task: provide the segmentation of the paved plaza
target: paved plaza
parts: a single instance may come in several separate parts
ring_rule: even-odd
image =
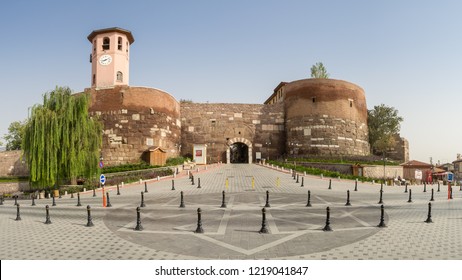
[[[90,260],[199,259],[329,259],[462,259],[462,241],[460,237],[462,226],[462,191],[454,187],[453,200],[448,200],[447,186],[441,185],[438,193],[436,185],[427,185],[425,193],[423,186],[408,186],[412,193],[412,202],[408,202],[409,196],[404,186],[383,186],[384,223],[387,227],[377,228],[381,218],[380,185],[359,182],[355,191],[355,181],[331,179],[331,189],[328,178],[300,174],[298,184],[288,172],[258,165],[240,164],[222,164],[194,170],[194,186],[184,170],[174,180],[175,190],[172,190],[172,177],[147,182],[148,193],[144,193],[145,206],[140,211],[142,231],[135,231],[137,214],[135,209],[140,206],[141,194],[145,189],[144,183],[124,185],[117,196],[116,187],[107,187],[112,207],[102,208],[102,191],[98,189],[96,198],[91,191],[81,193],[81,206],[77,206],[77,197],[64,196],[56,199],[56,206],[52,206],[52,199],[35,200],[37,206],[31,206],[31,200],[19,200],[21,220],[16,222],[17,210],[13,200],[6,200],[0,207],[0,259],[55,259]],[[268,190],[270,207],[266,207],[266,224],[269,234],[259,234],[262,224],[262,209],[265,205]],[[433,187],[434,193],[431,212],[432,223],[423,222],[428,218],[428,205]],[[198,207],[201,211],[203,233],[194,233],[197,227]],[[330,210],[330,224],[332,231],[324,231],[327,206]],[[91,206],[93,227],[87,227],[87,205]],[[50,224],[45,224],[45,205],[50,205]],[[180,192],[184,194],[184,208],[179,207],[181,202]],[[349,189],[351,206],[345,206]],[[226,207],[222,207],[224,190]],[[311,207],[307,207],[309,190]],[[200,179],[201,188],[197,188]]]

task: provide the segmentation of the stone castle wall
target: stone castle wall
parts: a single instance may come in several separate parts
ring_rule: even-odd
[[[0,177],[13,176],[29,176],[29,170],[26,162],[22,158],[22,151],[4,151],[0,153]]]
[[[167,157],[174,157],[178,155],[178,147],[180,143],[181,132],[180,109],[179,103],[169,94],[160,90],[149,88],[121,86],[107,89],[93,89],[87,90],[91,95],[90,115],[99,117],[104,123],[103,145],[102,154],[106,165],[116,165],[126,163],[135,163],[141,161],[150,147],[159,146],[167,150]]]
[[[303,155],[326,155],[336,157],[344,155],[368,155],[370,151],[368,142],[367,109],[364,91],[356,85],[343,81],[328,79],[307,79],[286,84],[284,88],[285,96],[284,104],[285,104],[287,140],[287,149],[290,155],[296,156]]]
[[[285,144],[284,119],[283,104],[266,105],[258,104],[211,104],[183,102],[181,106],[182,137],[181,154],[191,156],[193,149],[193,144],[207,144],[208,148],[208,161],[215,162],[219,161],[226,162],[226,150],[230,140],[235,139],[245,139],[252,143],[253,158],[255,158],[255,152],[261,152],[264,158],[279,156],[284,149]]]

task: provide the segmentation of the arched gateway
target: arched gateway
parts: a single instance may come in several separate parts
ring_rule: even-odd
[[[226,155],[227,163],[252,163],[253,159],[252,154],[252,143],[248,140],[244,138],[231,138],[233,139],[228,139],[226,143],[227,145]]]

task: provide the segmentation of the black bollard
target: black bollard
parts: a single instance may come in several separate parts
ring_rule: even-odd
[[[383,198],[382,200],[383,196],[383,190],[380,190],[380,198],[378,204],[383,204]]]
[[[270,207],[269,200],[269,191],[266,191],[266,203],[264,207]]]
[[[301,180],[301,187],[304,187],[304,177],[302,177]]]
[[[433,223],[432,219],[431,218],[431,203],[428,203],[428,211],[427,220],[426,218],[425,223]]]
[[[31,196],[32,200],[31,206],[36,206],[35,199],[35,194],[34,194]],[[2,204],[1,202],[0,206]]]
[[[75,206],[82,206],[80,200],[80,193],[77,193],[77,205]]]
[[[141,192],[141,200],[140,207],[146,207],[144,200],[144,192]]]
[[[423,192],[426,192],[426,183],[424,181],[424,187]]]
[[[310,202],[311,198],[311,193],[309,189],[308,191],[307,202],[306,207],[311,207],[312,205],[311,204],[311,200]]]
[[[93,188],[93,197],[96,197],[96,190],[97,189]]]
[[[86,226],[89,227],[95,226],[94,225],[92,221],[91,213],[91,209],[90,205],[87,205],[87,222]]]
[[[438,185],[437,192],[440,192],[440,183],[438,179]]]
[[[20,206],[17,202],[16,207],[17,205],[17,216],[15,220],[18,221],[22,220],[21,219],[20,214]]]
[[[52,206],[56,206],[55,197],[53,193],[52,196]]]
[[[430,201],[434,201],[434,190],[432,187],[431,192],[431,197]]]
[[[142,225],[141,224],[140,209],[140,207],[137,207],[136,210],[137,214],[137,218],[136,227],[133,229],[137,231],[142,231],[143,229]]]
[[[297,174],[296,177],[296,182],[298,185],[299,181],[299,174]]]
[[[407,202],[410,203],[412,202],[412,189],[409,189],[409,198]]]
[[[267,230],[266,214],[266,209],[264,208],[262,208],[262,224],[261,228],[259,232],[261,234],[265,234],[269,233],[268,228]]]
[[[117,184],[117,195],[122,195],[120,193],[119,184]]]
[[[16,195],[15,194],[14,199],[15,201],[14,206],[17,206],[18,205],[17,200],[18,196]]]
[[[175,190],[174,181],[173,179],[172,181],[172,186],[171,190]]]
[[[386,227],[385,223],[384,222],[384,207],[385,206],[381,205],[381,213],[380,222],[378,226],[378,227],[383,228],[381,227]]]
[[[51,222],[49,214],[49,207],[47,204],[45,208],[46,210],[46,219],[45,224],[51,224]]]
[[[185,208],[184,200],[183,191],[181,191],[180,194],[180,204],[179,208]]]
[[[198,187],[196,188],[201,188],[200,178],[198,178]]]
[[[326,223],[324,229],[323,227],[323,231],[332,231],[332,230],[330,226],[330,209],[328,206],[326,209]]]
[[[110,202],[110,197],[108,192],[106,192],[107,201],[106,206],[107,207],[112,207],[112,204]]]
[[[0,205],[3,205],[3,199],[4,201],[3,195],[3,193],[0,197]]]
[[[220,207],[221,208],[226,208],[227,206],[225,200],[225,191],[222,191],[222,203]]]
[[[408,184],[406,181],[405,185],[405,189],[404,193],[407,193],[408,191]]]
[[[347,200],[345,206],[351,206],[350,199],[350,192],[351,191],[347,190]]]
[[[71,192],[71,198],[74,198],[74,194],[75,193]]]
[[[143,192],[148,193],[147,182],[144,182],[145,190],[145,191]]]
[[[194,176],[192,176],[191,179],[191,185],[195,185],[194,178]]]
[[[292,175],[293,179],[296,180],[296,172],[297,171],[293,170]]]
[[[329,184],[328,188],[330,191],[331,187],[331,179],[329,179]]]
[[[358,181],[356,178],[355,182],[355,186],[354,191],[358,191],[357,187],[358,185]]]
[[[195,231],[195,233],[204,233],[204,231],[202,227],[201,213],[201,209],[199,207],[197,210],[198,221],[197,222],[197,227]]]

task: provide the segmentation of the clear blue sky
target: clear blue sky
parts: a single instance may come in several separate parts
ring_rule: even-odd
[[[92,30],[116,26],[132,31],[135,41],[131,48],[130,85],[160,88],[170,93],[178,99],[191,99],[197,102],[263,103],[280,81],[291,81],[309,77],[311,66],[317,62],[323,62],[332,78],[350,81],[365,89],[368,109],[382,103],[396,108],[404,119],[400,133],[410,141],[410,158],[428,162],[430,157],[445,162],[454,160],[457,153],[462,153],[462,131],[459,127],[459,107],[462,103],[462,70],[461,1],[290,1],[237,0],[229,1],[212,0],[204,1],[86,1],[33,1],[15,0],[2,3],[0,13],[0,49],[2,57],[0,66],[1,98],[0,136],[5,135],[10,122],[27,118],[29,107],[40,102],[43,94],[57,86],[68,86],[77,93],[90,86],[91,66],[88,59],[92,48],[86,37]]]

